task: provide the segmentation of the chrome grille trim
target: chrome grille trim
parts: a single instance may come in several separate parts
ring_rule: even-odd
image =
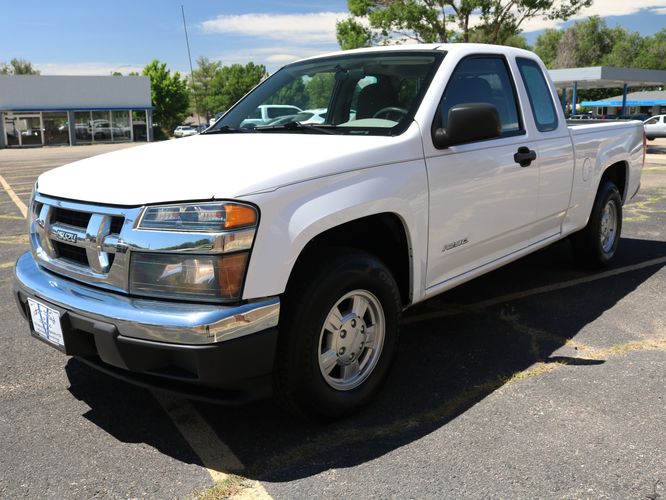
[[[214,233],[199,233],[171,231],[145,230],[136,228],[144,207],[115,207],[63,200],[46,196],[36,192],[30,206],[29,234],[34,257],[40,265],[58,274],[86,283],[119,292],[128,293],[130,258],[132,252],[215,254],[249,250],[253,244],[256,228]],[[88,224],[85,229],[53,220],[54,211],[58,208],[91,214]],[[89,266],[64,258],[59,258],[52,241],[85,249]],[[111,233],[115,218],[122,218],[124,222],[119,233]]]
[[[30,224],[30,236],[34,257],[40,265],[56,273],[90,284],[115,291],[124,292],[128,291],[128,280],[129,258],[127,247],[119,244],[122,238],[119,234],[111,234],[111,224],[113,216],[123,218],[126,222],[130,221],[128,226],[123,225],[122,233],[126,227],[130,227],[141,212],[141,208],[120,208],[66,201],[44,196],[36,192],[31,207],[31,215],[36,218]],[[91,215],[86,228],[54,221],[54,214],[57,209],[71,210]],[[52,241],[85,249],[88,262],[87,266],[59,256],[55,250]],[[72,236],[66,239],[62,237],[63,233]],[[39,214],[35,214],[35,207],[39,208]]]

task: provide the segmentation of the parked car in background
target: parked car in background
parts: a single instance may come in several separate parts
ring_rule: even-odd
[[[305,110],[304,113],[308,113],[312,115],[306,120],[300,123],[309,124],[307,123],[319,124],[324,123],[326,119],[327,108],[318,108],[314,109]]]
[[[209,121],[209,125],[211,126],[213,125],[224,115],[225,111],[223,111],[216,113]]]
[[[176,127],[174,131],[174,137],[182,137],[190,135],[193,135],[197,133],[196,129],[190,125],[181,125]]]
[[[666,115],[656,115],[644,121],[644,127],[646,135],[648,140],[653,140],[656,138],[662,138],[666,137]]]
[[[279,118],[300,113],[302,110],[296,106],[275,104],[264,104],[259,106],[241,123],[241,127],[265,125]]]
[[[90,125],[89,130],[89,134],[96,140],[106,140],[122,138],[130,138],[130,128],[122,126],[115,123],[111,123],[107,120],[93,120]]]
[[[645,113],[637,113],[639,114],[622,115],[618,116],[617,119],[622,120],[633,120],[644,121],[650,118],[650,115],[649,115]]]

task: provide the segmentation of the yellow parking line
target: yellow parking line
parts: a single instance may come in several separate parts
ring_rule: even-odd
[[[171,419],[195,453],[199,457],[214,481],[219,481],[225,479],[229,473],[239,472],[245,468],[229,447],[221,441],[215,432],[187,400],[171,397],[158,393],[153,393],[154,396]]]
[[[245,467],[229,447],[218,436],[205,420],[187,400],[168,396],[160,393],[153,393],[153,395],[176,426],[186,441],[201,461],[215,483],[219,483],[232,478],[234,474],[241,472]],[[264,500],[272,498],[258,481],[250,481],[238,497],[243,498],[251,498],[255,500]]]
[[[11,199],[18,208],[25,219],[27,216],[27,211],[28,211],[27,207],[16,194],[12,188],[0,174],[0,183]]]

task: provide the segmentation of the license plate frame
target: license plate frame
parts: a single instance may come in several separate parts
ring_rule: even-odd
[[[28,297],[28,311],[30,315],[32,331],[35,336],[63,352],[65,349],[65,345],[62,326],[61,313],[53,307],[35,299]]]

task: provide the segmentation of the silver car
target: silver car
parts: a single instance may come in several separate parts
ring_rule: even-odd
[[[653,140],[656,138],[666,138],[666,115],[656,115],[644,121],[644,127],[646,135],[648,140]]]

